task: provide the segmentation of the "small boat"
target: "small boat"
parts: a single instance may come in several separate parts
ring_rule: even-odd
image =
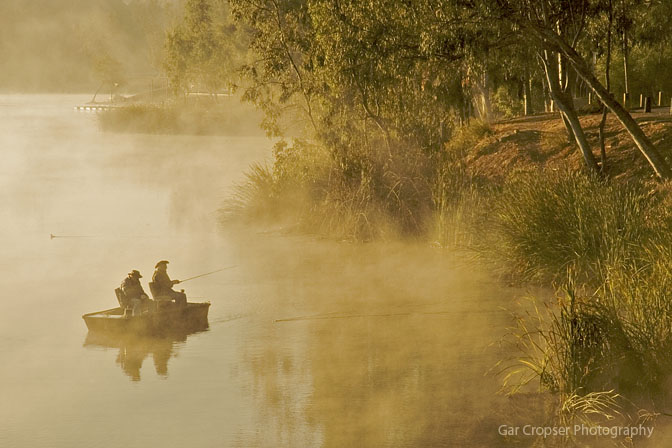
[[[126,333],[149,334],[168,332],[176,330],[193,330],[204,329],[208,327],[208,320],[209,302],[198,303],[188,302],[185,307],[171,304],[152,311],[147,311],[133,316],[121,307],[85,314],[82,317],[90,331]]]

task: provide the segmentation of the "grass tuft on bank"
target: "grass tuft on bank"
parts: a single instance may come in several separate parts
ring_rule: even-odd
[[[493,230],[497,238],[493,247],[498,257],[507,262],[515,273],[526,279],[556,280],[570,270],[578,274],[580,281],[596,284],[604,280],[605,271],[608,267],[634,262],[641,254],[642,250],[657,233],[661,222],[656,222],[658,201],[645,186],[634,182],[617,183],[582,173],[567,171],[543,171],[538,173],[515,176],[508,181],[493,205]]]

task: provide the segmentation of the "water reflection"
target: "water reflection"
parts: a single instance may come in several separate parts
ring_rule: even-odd
[[[151,355],[156,373],[159,377],[168,378],[168,364],[170,359],[176,356],[179,349],[186,341],[189,335],[208,330],[207,327],[195,330],[169,333],[158,336],[151,336],[105,333],[101,332],[88,332],[84,342],[84,347],[95,349],[119,349],[115,362],[132,381],[140,381],[142,366],[145,360]]]
[[[543,400],[534,401],[539,394],[510,398],[498,394],[500,384],[494,376],[486,376],[498,360],[506,358],[505,348],[496,343],[510,324],[510,314],[501,307],[521,291],[501,287],[468,262],[416,246],[350,246],[304,240],[294,245],[295,256],[289,256],[266,239],[264,260],[246,260],[245,267],[258,278],[271,279],[263,305],[257,308],[260,320],[241,329],[239,368],[250,376],[249,393],[255,401],[254,425],[265,431],[240,432],[238,446],[253,447],[418,447],[441,446],[478,447],[508,445],[498,431],[499,425],[537,422],[546,418]],[[520,446],[534,445],[534,439],[521,440]],[[276,254],[282,256],[282,263],[274,258]],[[265,291],[258,283],[256,291]]]

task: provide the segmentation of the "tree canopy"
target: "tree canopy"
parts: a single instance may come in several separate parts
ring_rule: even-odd
[[[245,96],[267,111],[267,125],[275,134],[283,111],[293,110],[305,117],[313,133],[338,148],[373,132],[389,144],[393,141],[405,141],[432,152],[440,148],[456,126],[474,116],[489,120],[496,113],[511,115],[526,110],[556,107],[566,125],[569,137],[580,149],[589,168],[597,171],[597,163],[579,120],[574,98],[591,93],[620,120],[658,176],[666,178],[671,174],[668,165],[628,113],[629,104],[620,104],[604,85],[605,19],[608,11],[614,19],[614,34],[621,42],[614,52],[622,54],[624,71],[612,73],[615,87],[626,92],[626,83],[648,92],[665,87],[660,75],[669,60],[665,44],[670,24],[666,1],[551,0],[529,1],[490,0],[360,1],[288,0],[230,0],[235,19],[250,29],[254,60],[243,68],[250,82]],[[635,55],[646,62],[628,70],[627,60]],[[651,61],[653,54],[658,55],[657,64]]]

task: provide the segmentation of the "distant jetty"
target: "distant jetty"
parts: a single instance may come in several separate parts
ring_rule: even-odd
[[[73,108],[77,111],[88,112],[94,112],[105,111],[119,108],[124,106],[117,104],[109,104],[104,103],[100,104],[94,104],[78,105]]]

